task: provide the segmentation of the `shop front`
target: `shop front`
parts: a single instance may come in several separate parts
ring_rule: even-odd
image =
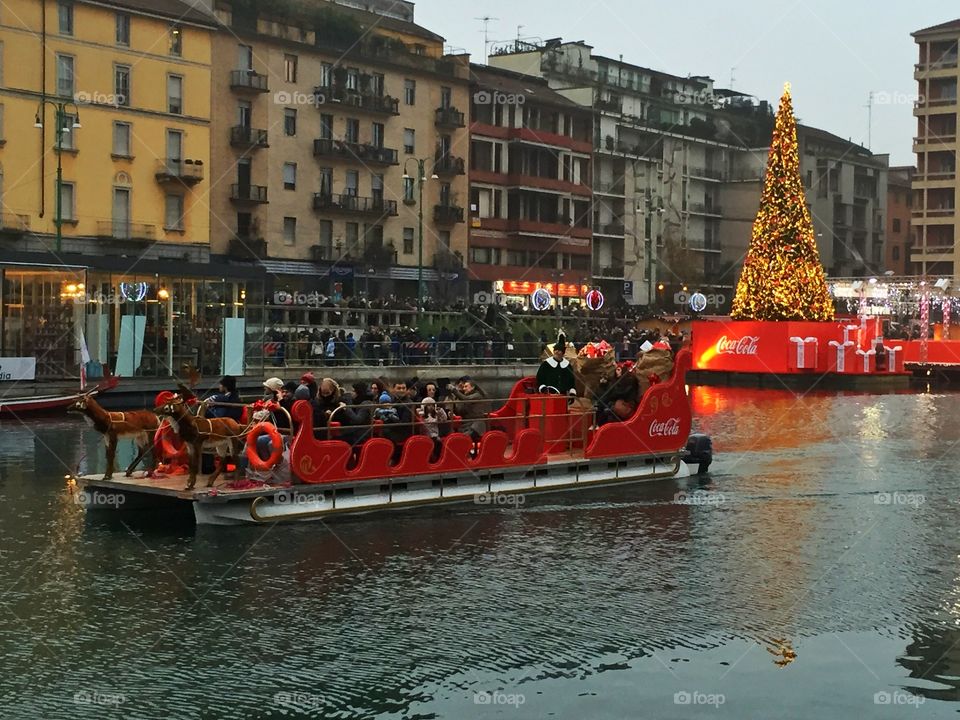
[[[550,307],[558,307],[565,308],[574,305],[582,305],[590,287],[584,284],[503,280],[499,280],[494,282],[494,292],[503,298],[503,302],[519,302],[527,308],[532,308],[533,294],[540,289],[545,289],[550,295]]]
[[[163,272],[144,261],[132,273],[84,266],[2,264],[2,310],[0,314],[0,355],[7,357],[35,357],[37,379],[78,377],[84,343],[89,353],[88,378],[92,380],[105,371],[123,377],[149,377],[182,376],[186,365],[197,369],[206,378],[222,373],[243,374],[247,365],[260,366],[263,331],[264,280],[254,277],[243,279],[201,276],[199,272],[215,270],[205,266],[187,267],[198,274]]]

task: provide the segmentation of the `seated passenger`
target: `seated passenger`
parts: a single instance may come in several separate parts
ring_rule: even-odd
[[[362,381],[353,385],[354,392],[350,401],[337,415],[337,419],[341,421],[345,427],[342,436],[343,440],[355,446],[359,445],[369,438],[371,430],[371,425],[376,404],[374,399],[369,393],[368,385]]]
[[[626,420],[631,417],[636,409],[639,395],[639,381],[633,370],[622,363],[616,366],[614,379],[610,380],[601,380],[600,391],[596,406],[596,426],[601,426],[607,423]]]
[[[326,429],[333,412],[345,404],[341,401],[341,390],[338,384],[331,378],[324,378],[319,385],[319,392],[313,404],[314,426],[315,436],[326,439],[328,435]]]
[[[236,389],[236,378],[226,374],[219,382],[218,392],[205,400],[207,407],[206,416],[212,418],[230,418],[240,422],[243,411],[241,398]]]
[[[486,395],[481,388],[474,383],[470,377],[463,377],[458,386],[451,384],[447,386],[448,392],[458,401],[454,408],[454,413],[462,418],[463,422],[461,431],[469,435],[477,442],[487,428],[486,416],[489,408]]]

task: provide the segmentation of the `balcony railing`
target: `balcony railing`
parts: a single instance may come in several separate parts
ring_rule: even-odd
[[[625,195],[625,187],[623,183],[601,182],[597,182],[594,186],[595,192],[614,195]]]
[[[595,102],[595,106],[597,110],[610,112],[613,113],[621,113],[623,108],[621,100],[598,99]]]
[[[435,125],[439,127],[450,128],[461,128],[465,127],[465,114],[454,107],[436,108],[435,115]]]
[[[927,63],[919,63],[915,65],[915,71],[927,71],[943,69],[949,69],[956,68],[958,64],[958,59],[955,55],[954,57],[944,57],[939,60]]]
[[[624,267],[621,265],[616,265],[614,266],[602,267],[595,273],[595,277],[622,279],[624,276]]]
[[[944,170],[946,171],[931,172],[925,173],[927,174],[919,173],[914,176],[914,180],[920,182],[929,181],[950,181],[956,178],[956,170]]]
[[[119,240],[140,241],[148,242],[156,239],[156,226],[147,224],[131,222],[127,220],[109,220],[105,221],[97,221],[97,237],[107,239]]]
[[[464,222],[464,210],[462,207],[450,204],[438,204],[434,206],[434,222],[438,224],[452,224]]]
[[[398,150],[362,143],[358,143],[339,140],[321,138],[314,140],[314,155],[318,157],[340,157],[363,164],[398,165]]]
[[[192,185],[202,181],[204,174],[202,161],[189,159],[185,160],[168,159],[158,161],[155,176],[158,182],[178,182],[185,185]]]
[[[377,197],[362,197],[350,194],[315,193],[313,197],[313,209],[322,211],[358,215],[380,218],[388,216],[398,216],[397,202]]]
[[[268,77],[253,70],[232,70],[230,76],[230,86],[233,90],[263,93],[269,92]]]
[[[230,190],[230,199],[235,202],[242,203],[268,203],[268,194],[266,186],[247,184],[232,184]]]
[[[465,163],[463,158],[448,155],[444,155],[437,158],[433,167],[433,171],[438,175],[461,175],[465,174]]]
[[[688,203],[688,211],[693,214],[716,215],[722,215],[721,207],[715,204],[693,203]]]
[[[606,223],[604,224],[596,223],[594,227],[594,233],[606,235],[621,236],[625,236],[625,227],[623,223],[613,222],[615,223]]]
[[[247,126],[239,125],[231,128],[230,135],[230,144],[235,147],[240,147],[245,149],[264,148],[268,147],[268,135],[267,130],[259,129],[255,129]]]
[[[228,254],[233,257],[245,260],[249,260],[266,259],[268,255],[267,246],[267,242],[261,238],[238,234],[229,240],[228,249]]]
[[[314,92],[317,106],[321,108],[326,105],[341,104],[350,108],[375,114],[388,115],[399,115],[399,101],[391,96],[353,90],[335,85],[321,85],[315,87]]]
[[[931,145],[946,144],[952,144],[956,142],[957,138],[955,129],[946,134],[931,133],[926,136],[920,136],[914,137],[914,146],[929,144]]]
[[[722,170],[711,168],[688,168],[687,171],[688,176],[696,178],[702,178],[714,180],[722,180],[725,174]]]

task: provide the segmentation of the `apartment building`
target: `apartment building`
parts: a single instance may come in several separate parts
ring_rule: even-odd
[[[179,0],[89,2],[9,0],[0,13],[0,252],[3,294],[0,315],[0,354],[37,357],[37,375],[77,374],[79,356],[73,339],[84,329],[92,357],[124,374],[167,373],[174,362],[211,358],[208,369],[218,371],[223,314],[242,317],[246,277],[254,281],[258,273],[240,274],[229,283],[209,264],[210,94],[213,18]],[[197,332],[209,334],[201,341],[193,336]]]
[[[912,182],[914,171],[912,166],[890,167],[888,177],[886,242],[885,249],[885,271],[897,276],[914,274],[913,266],[909,259],[914,242],[915,234],[912,224],[913,198]]]
[[[276,291],[416,296],[421,278],[427,294],[462,296],[466,289],[467,228],[466,223],[467,183],[465,158],[468,151],[469,59],[443,55],[443,38],[413,23],[413,4],[402,5],[386,15],[344,5],[318,1],[310,7],[279,3],[256,12],[247,4],[217,4],[216,16],[226,29],[214,38],[213,94],[215,135],[212,139],[213,185],[210,201],[213,251],[232,265],[253,263],[273,274]]]
[[[592,113],[550,89],[546,81],[506,70],[476,65],[472,68],[470,173],[470,244],[469,271],[472,291],[493,291],[508,298],[526,301],[535,288],[546,287],[561,305],[583,298],[591,282],[592,236]]]
[[[769,120],[769,108],[738,103],[737,112],[721,114],[718,110],[731,96],[736,101],[738,94],[716,89],[709,77],[683,78],[595,54],[591,45],[555,39],[539,45],[517,42],[497,51],[490,60],[491,65],[542,77],[559,93],[594,112],[594,143],[593,278],[610,296],[630,303],[655,304],[692,285],[711,293],[731,289],[734,280],[720,264],[719,225],[722,212],[719,200],[720,182],[726,178],[732,155],[757,139]]]
[[[914,192],[913,223],[916,236],[910,258],[916,271],[924,275],[953,276],[956,282],[960,281],[960,259],[957,255],[958,222],[957,213],[960,184],[957,180],[957,124],[959,111],[957,91],[960,72],[958,65],[958,43],[960,39],[960,19],[916,31],[912,34],[918,47],[918,62],[915,66],[918,98],[914,108],[918,129],[914,142],[916,169],[912,183]]]
[[[828,275],[835,277],[872,276],[884,272],[884,240],[886,229],[889,156],[872,154],[864,147],[823,130],[798,123],[798,139],[801,174],[822,263]],[[747,249],[762,190],[763,178],[769,147],[741,151],[732,157],[731,172],[719,191],[724,211],[720,226],[721,263],[737,272]]]

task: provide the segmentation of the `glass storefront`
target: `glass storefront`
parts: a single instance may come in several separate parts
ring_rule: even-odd
[[[0,353],[6,356],[37,356],[37,377],[76,377],[79,373],[79,334],[84,333],[92,363],[106,365],[110,372],[121,376],[158,377],[184,374],[184,367],[190,365],[209,377],[225,372],[241,374],[245,371],[243,359],[253,356],[258,366],[263,328],[263,282],[174,276],[118,274],[89,269],[20,268],[8,266],[2,268],[3,281]]]

